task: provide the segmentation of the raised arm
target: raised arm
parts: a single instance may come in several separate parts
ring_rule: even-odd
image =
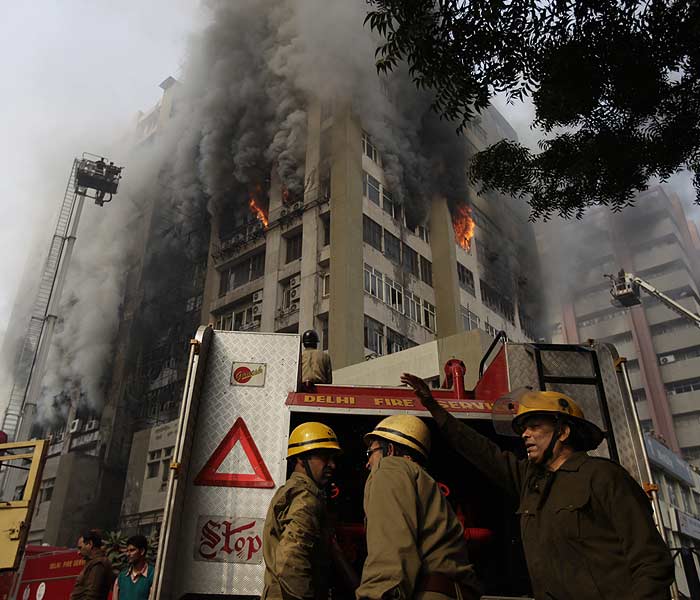
[[[421,378],[405,372],[401,377],[401,382],[411,387],[422,404],[429,411],[439,427],[442,434],[454,450],[512,496],[518,497],[523,484],[527,467],[527,461],[518,459],[513,453],[501,450],[495,443],[454,417],[436,401],[427,385]]]

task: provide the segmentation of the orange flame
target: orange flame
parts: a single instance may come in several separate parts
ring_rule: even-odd
[[[453,218],[453,226],[457,243],[468,252],[471,250],[471,245],[475,230],[475,223],[472,217],[472,208],[463,204],[457,208],[456,213]]]
[[[259,207],[256,201],[255,195],[250,191],[249,198],[249,207],[252,213],[263,225],[266,229],[268,227],[269,223],[267,216],[261,207]]]

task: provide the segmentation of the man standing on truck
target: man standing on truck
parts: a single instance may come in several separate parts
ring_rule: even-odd
[[[325,487],[329,482],[335,469],[335,457],[341,450],[337,437],[331,428],[321,423],[307,422],[295,428],[289,437],[287,456],[292,472],[286,483],[278,489],[272,499],[266,516],[263,534],[263,552],[265,563],[264,587],[261,600],[326,600],[328,595],[328,572],[331,564],[330,553],[330,536],[327,528]]]
[[[73,590],[70,596],[70,600],[107,600],[114,578],[111,563],[102,550],[102,538],[99,532],[95,530],[91,530],[82,534],[78,540],[78,549],[86,564],[77,579]]]
[[[400,380],[411,387],[435,420],[449,444],[462,456],[512,496],[518,498],[522,540],[535,599],[618,600],[659,600],[670,598],[670,588],[674,575],[674,566],[669,552],[654,524],[650,502],[642,489],[620,465],[606,459],[588,456],[587,451],[597,448],[604,438],[602,431],[586,418],[574,399],[560,392],[524,390],[513,397],[510,403],[517,410],[511,424],[514,432],[523,439],[528,459],[519,459],[512,453],[503,451],[494,443],[454,417],[437,403],[425,382],[415,375],[404,373]]]
[[[451,598],[457,600],[479,600],[480,587],[468,559],[466,543],[462,526],[434,480],[424,469],[430,449],[430,433],[427,426],[415,416],[396,415],[385,418],[364,438],[367,444],[367,468],[371,471],[365,486],[364,505],[366,520],[367,558],[364,564],[361,583],[355,594],[358,600]]]
[[[315,330],[306,330],[302,336],[302,344],[304,348],[301,357],[301,361],[302,383],[305,389],[311,390],[314,384],[332,384],[332,368],[330,356],[324,351],[317,348],[319,343],[319,336]]]

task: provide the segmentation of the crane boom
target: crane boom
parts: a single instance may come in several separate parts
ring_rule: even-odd
[[[611,289],[612,303],[617,306],[630,307],[641,304],[640,293],[641,288],[648,294],[656,298],[669,308],[678,314],[682,317],[687,319],[700,328],[700,316],[687,309],[683,306],[641,278],[630,273],[620,270],[617,275],[605,275],[612,283]]]

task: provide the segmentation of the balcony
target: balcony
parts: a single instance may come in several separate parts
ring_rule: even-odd
[[[676,329],[668,333],[660,334],[653,336],[653,344],[656,352],[659,353],[673,352],[674,350],[700,345],[700,329],[689,322],[687,327]]]
[[[631,330],[625,312],[613,316],[613,318],[606,320],[602,320],[591,325],[581,326],[578,327],[580,340],[605,338],[623,333]]]
[[[665,382],[676,381],[695,378],[700,374],[700,357],[695,357],[689,359],[673,362],[660,366],[662,378]]]
[[[249,250],[254,246],[264,242],[265,238],[265,227],[260,221],[255,220],[237,228],[228,234],[226,239],[221,241],[220,244],[212,249],[212,257],[214,265],[219,265],[231,259],[245,250]]]
[[[589,294],[586,294],[574,302],[575,311],[577,315],[585,315],[608,308],[611,304],[611,296],[609,290],[609,286],[606,285],[605,288]]]
[[[672,414],[675,415],[683,414],[691,412],[697,412],[700,408],[700,391],[692,391],[678,394],[669,394],[668,396],[671,408]]]
[[[645,307],[646,317],[650,325],[652,325],[668,321],[679,317],[678,315],[668,307],[662,304],[654,304],[653,306]],[[698,311],[698,307],[697,303],[693,297],[689,296],[690,297],[681,298],[675,301],[694,313]]]
[[[635,273],[677,260],[681,259],[687,261],[687,257],[678,242],[670,244],[663,243],[653,248],[640,251],[634,256],[634,265]]]

